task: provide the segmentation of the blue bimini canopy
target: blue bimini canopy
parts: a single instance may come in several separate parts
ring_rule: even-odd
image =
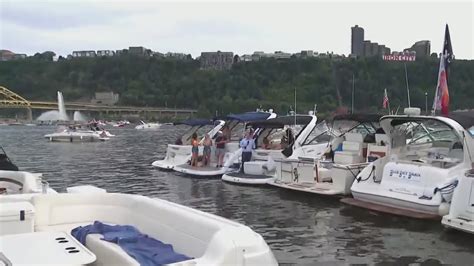
[[[214,124],[212,120],[206,119],[190,119],[174,123],[174,125],[183,125],[194,126],[198,126],[213,125]]]
[[[267,119],[271,114],[272,113],[260,112],[246,112],[248,113],[236,114],[232,114],[227,116],[227,119],[232,120],[237,120],[243,122],[247,122],[261,120]]]

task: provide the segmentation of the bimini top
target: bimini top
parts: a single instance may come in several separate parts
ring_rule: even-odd
[[[267,120],[260,120],[252,122],[248,124],[254,128],[282,128],[286,125],[305,125],[309,124],[312,120],[314,116],[306,115],[297,115],[295,116],[284,116],[271,119]],[[295,117],[296,119],[296,124],[295,121]]]
[[[174,125],[183,125],[194,126],[198,126],[213,125],[214,124],[212,120],[206,119],[188,119],[183,121],[174,123]]]
[[[271,114],[272,113],[262,112],[246,112],[248,113],[236,114],[232,114],[227,116],[226,118],[229,120],[237,120],[243,122],[249,122],[254,121],[267,119]]]
[[[457,112],[454,112],[450,113],[448,117],[446,117],[455,121],[459,124],[465,129],[468,129],[474,126],[474,112],[472,111],[461,111]],[[430,119],[434,118],[436,117],[430,116],[406,116],[402,115],[404,116],[387,116],[386,120],[390,118],[394,119],[390,122],[392,126],[400,125],[401,124],[412,121],[418,121]]]
[[[457,112],[453,112],[449,114],[448,118],[450,118],[454,120],[460,124],[463,128],[468,129],[474,126],[474,111],[459,111]]]
[[[361,123],[374,122],[378,122],[382,116],[383,115],[375,114],[341,114],[343,115],[338,115],[334,116],[333,121],[339,120],[343,120],[356,121]]]

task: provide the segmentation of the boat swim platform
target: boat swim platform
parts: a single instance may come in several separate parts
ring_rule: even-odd
[[[173,167],[175,171],[183,174],[190,175],[195,177],[208,178],[212,178],[219,177],[226,173],[226,169],[222,168],[223,167],[218,168],[211,166],[192,166],[188,164],[184,164]]]
[[[240,172],[228,172],[230,173],[226,173],[225,175],[238,178],[247,179],[270,179],[274,178],[272,176],[264,175],[255,175],[247,174]]]
[[[419,212],[409,210],[405,209],[388,206],[358,200],[354,198],[342,198],[340,201],[346,204],[375,211],[383,213],[386,213],[398,216],[403,216],[417,219],[430,220],[441,220],[442,217],[438,215]]]

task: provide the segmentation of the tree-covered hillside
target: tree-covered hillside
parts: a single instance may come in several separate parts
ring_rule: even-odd
[[[339,105],[338,90],[343,106],[350,106],[353,73],[355,77],[355,111],[378,111],[381,107],[384,88],[387,88],[392,108],[399,106],[406,107],[406,90],[404,64],[399,62],[385,62],[378,58],[333,60],[326,58],[295,58],[284,60],[266,59],[255,62],[242,62],[235,64],[230,71],[199,70],[199,61],[125,56],[117,56],[108,58],[78,58],[53,62],[33,58],[16,61],[0,62],[0,83],[30,100],[55,100],[57,90],[62,90],[66,101],[82,100],[86,101],[93,97],[95,91],[113,91],[120,94],[120,102],[124,105],[198,108],[201,115],[246,111],[259,107],[272,108],[279,112],[286,112],[293,103],[295,87],[297,92],[298,111],[301,112],[313,109],[314,104],[318,104],[318,111],[325,113],[334,111]],[[428,92],[429,106],[431,106],[438,73],[438,59],[427,58],[407,63],[412,106],[425,107],[424,92]],[[449,84],[451,100],[451,109],[471,108],[474,97],[474,61],[457,60],[452,63]]]

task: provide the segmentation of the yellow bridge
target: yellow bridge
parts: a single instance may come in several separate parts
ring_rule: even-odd
[[[193,109],[158,108],[154,107],[144,107],[122,106],[114,106],[100,105],[88,103],[82,103],[78,102],[68,103],[65,102],[66,109],[77,111],[97,112],[100,114],[104,113],[109,114],[109,113],[128,114],[135,114],[147,116],[151,113],[158,114],[159,116],[164,115],[194,115],[197,111]],[[58,105],[57,102],[38,101],[29,101],[21,96],[2,86],[0,86],[0,108],[20,108],[28,110],[28,119],[32,120],[32,109],[53,110],[58,109]]]

